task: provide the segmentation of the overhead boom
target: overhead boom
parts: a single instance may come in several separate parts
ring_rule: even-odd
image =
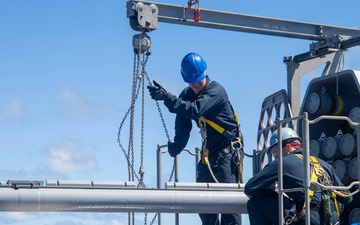
[[[136,0],[131,0],[127,2],[127,17],[136,20],[137,12],[137,4],[142,4],[145,6],[151,5],[157,7],[157,20],[161,22],[184,25],[210,28],[233,31],[243,32],[275,36],[319,41],[338,35],[352,37],[360,36],[360,29],[339,27],[320,24],[309,23],[287,20],[255,16],[211,10],[201,8],[201,18],[199,22],[194,22],[194,8],[189,8],[187,4],[181,6],[161,3],[147,2]],[[132,26],[134,30],[144,29],[148,29],[145,27]],[[141,15],[146,17],[148,15],[152,17],[152,13]],[[140,18],[143,19],[147,20],[147,18]]]

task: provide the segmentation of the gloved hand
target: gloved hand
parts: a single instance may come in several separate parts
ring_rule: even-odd
[[[147,86],[147,87],[149,90],[151,98],[157,101],[160,100],[165,100],[165,99],[167,95],[167,91],[155,81],[153,81],[154,85],[155,86]]]
[[[180,154],[183,149],[179,144],[172,142],[169,141],[168,144],[168,153],[169,153],[171,157],[175,157],[179,154]]]

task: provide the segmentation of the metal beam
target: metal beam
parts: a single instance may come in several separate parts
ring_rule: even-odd
[[[201,18],[199,22],[194,21],[194,8],[188,8],[187,4],[182,6],[137,0],[131,0],[127,2],[127,17],[134,20],[137,14],[137,11],[136,3],[144,4],[158,7],[157,16],[158,21],[168,23],[217,29],[268,35],[291,38],[314,40],[323,40],[336,35],[355,37],[360,36],[360,29],[339,27],[320,24],[309,23],[287,20],[263,17],[234,13],[210,10],[201,8]]]
[[[133,189],[91,189],[87,188],[83,189],[75,188],[50,188],[28,189],[23,188],[15,189],[9,188],[0,188],[0,211],[25,212],[138,212],[191,213],[236,213],[247,214],[246,204],[249,198],[240,190],[228,190],[224,191],[214,190],[177,190]]]

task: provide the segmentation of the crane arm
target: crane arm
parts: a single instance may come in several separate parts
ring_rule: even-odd
[[[187,4],[181,6],[168,4],[147,2],[139,0],[129,0],[127,3],[127,17],[132,20],[132,28],[135,30],[151,31],[157,29],[157,23],[160,22],[217,29],[251,33],[301,39],[321,41],[337,35],[348,37],[355,37],[360,36],[360,29],[339,27],[320,24],[309,23],[287,20],[255,16],[204,9],[201,9],[201,18],[199,22],[194,22],[194,13],[195,9]]]

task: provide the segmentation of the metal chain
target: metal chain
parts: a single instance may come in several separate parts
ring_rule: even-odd
[[[167,139],[170,143],[170,138],[168,130],[166,126],[166,124],[158,101],[156,101],[156,104],[159,114],[164,130]],[[150,86],[152,83],[144,67],[143,72],[144,78],[146,78]],[[174,160],[173,167],[170,175],[169,182],[171,181],[174,175],[175,171],[175,158]],[[155,214],[155,215],[152,220],[150,224],[151,225],[153,224],[156,219],[158,215],[159,214]],[[146,223],[147,220],[145,220],[145,225],[146,225],[147,221]],[[147,54],[151,54],[149,51]],[[146,62],[145,64],[142,64],[145,66]],[[147,215],[146,216],[147,218]]]
[[[140,71],[139,73],[139,68],[141,63],[140,54],[136,54],[137,60],[136,74],[134,74],[133,81],[133,91],[135,86],[136,88],[136,84],[138,80],[142,81],[141,76],[141,74],[139,77]],[[132,165],[131,163],[132,168],[134,168],[134,151],[133,147],[134,147],[133,141],[131,142],[132,146]],[[140,177],[138,180],[138,184],[141,185],[142,185],[143,181],[143,177],[140,173]],[[133,211],[132,216],[132,225],[136,224],[135,223],[135,214]],[[140,90],[140,85],[144,82],[140,82],[138,88],[139,86],[138,90]],[[142,90],[142,99],[144,95],[143,87]],[[133,170],[133,176],[136,175],[135,171]],[[130,121],[133,123],[134,119],[132,118]],[[132,103],[133,107],[135,105],[135,101],[133,105]],[[135,126],[132,123],[132,125],[131,127]],[[134,95],[134,90],[133,93]],[[141,160],[142,161],[142,157]],[[142,162],[141,163],[142,166]]]
[[[169,143],[171,141],[170,138],[163,115],[158,101],[156,101],[156,104],[160,117],[165,133],[166,136]],[[171,181],[174,175],[175,171],[175,159],[174,157],[174,161],[172,170],[170,175],[169,182]],[[146,72],[144,73],[146,77],[146,80],[147,78],[149,84],[152,85],[152,83]]]
[[[166,136],[168,141],[170,141],[170,138],[167,127],[166,126],[165,122],[160,106],[158,101],[156,101],[156,104],[160,117],[165,133]],[[148,75],[146,74],[148,73],[144,73],[149,84],[152,85],[152,83]]]
[[[145,57],[143,54],[143,58],[142,71],[141,76],[138,78],[141,79],[142,95],[142,102],[141,109],[142,107],[141,116],[141,150],[140,167],[139,171],[140,177],[139,187],[145,187],[144,180],[144,175],[145,171],[143,162],[144,160],[144,115],[145,111],[144,107],[145,103],[144,104],[145,94],[145,87],[144,83],[145,83],[143,78],[144,78],[143,74],[145,73],[145,67],[147,60],[147,56],[145,61]]]
[[[137,57],[138,59],[138,63],[136,64],[136,68],[135,73],[133,73],[132,93],[131,103],[130,114],[130,129],[129,133],[130,133],[129,137],[128,154],[131,158],[131,163],[130,165],[133,169],[134,165],[134,122],[135,106],[136,98],[135,100],[136,88],[138,79],[139,69],[139,63],[140,59],[138,55]],[[129,180],[134,181],[134,172],[132,172],[131,175],[131,177],[129,177]]]
[[[155,214],[155,215],[150,223],[150,225],[152,225],[155,221],[158,215],[159,214]],[[146,224],[145,223],[145,225],[146,225]]]
[[[138,187],[145,187],[144,180],[144,163],[143,165],[144,157],[144,130],[145,118],[144,120],[145,110],[144,106],[145,104],[145,89],[144,78],[146,78],[149,84],[152,85],[151,81],[146,71],[146,64],[148,60],[148,56],[152,53],[148,50],[142,53],[134,49],[133,79],[132,85],[132,89],[131,104],[119,126],[117,137],[118,144],[124,154],[127,161],[128,167],[128,175],[129,181],[134,181],[135,177],[138,181]],[[140,92],[140,88],[142,97],[141,104],[141,149],[140,168],[139,170],[140,178],[136,173],[134,169],[134,126],[135,104]],[[126,119],[130,115],[129,135],[129,139],[127,153],[120,140],[121,131]],[[170,143],[170,138],[160,106],[157,100],[156,104],[160,117],[165,133],[167,139]],[[128,224],[135,224],[135,213],[128,213]],[[175,171],[175,158],[172,170],[169,181],[171,181]],[[155,214],[150,224],[152,225],[159,214]],[[147,224],[147,212],[144,219],[145,225]]]
[[[141,59],[141,54],[134,51],[134,59],[133,76],[132,91],[131,104],[122,121],[119,128],[118,135],[118,143],[124,154],[128,164],[128,172],[129,180],[134,181],[134,176],[138,181],[140,187],[146,187],[143,180],[144,170],[143,162],[144,156],[144,116],[145,112],[144,108],[145,90],[144,79],[144,74],[146,74],[145,68],[148,57],[149,54],[143,54]],[[141,128],[141,147],[140,172],[139,170],[140,178],[136,173],[134,169],[134,124],[135,104],[140,92],[140,88],[142,93]],[[130,127],[129,136],[128,151],[126,152],[120,140],[121,132],[123,126],[125,121],[130,113]],[[135,224],[135,213],[128,213],[128,224]],[[141,69],[139,68],[141,64]]]
[[[158,214],[157,212],[150,223],[150,225],[152,225],[155,221],[158,215]],[[144,225],[147,225],[147,217],[148,213],[145,213],[144,221]]]
[[[135,174],[135,176],[139,181],[139,178],[135,172],[133,166],[130,161],[130,153],[127,153],[121,142],[120,135],[121,137],[121,131],[126,119],[130,113],[134,105],[133,105],[137,98],[139,94],[140,86],[139,86],[136,88],[136,82],[134,86],[133,84],[133,90],[136,89],[135,93],[132,96],[131,102],[132,104],[127,111],[123,119],[120,124],[117,136],[118,136],[118,138],[117,140],[119,144],[119,146],[122,150],[124,154],[127,161],[128,167],[128,171],[129,179],[130,181],[131,174]],[[135,75],[137,70],[136,67],[137,63],[136,62],[136,54],[134,54],[134,66],[133,71]]]
[[[175,165],[176,159],[175,157],[174,160],[173,167],[168,181],[169,183],[172,179],[174,175],[175,171],[175,167],[176,163]]]

